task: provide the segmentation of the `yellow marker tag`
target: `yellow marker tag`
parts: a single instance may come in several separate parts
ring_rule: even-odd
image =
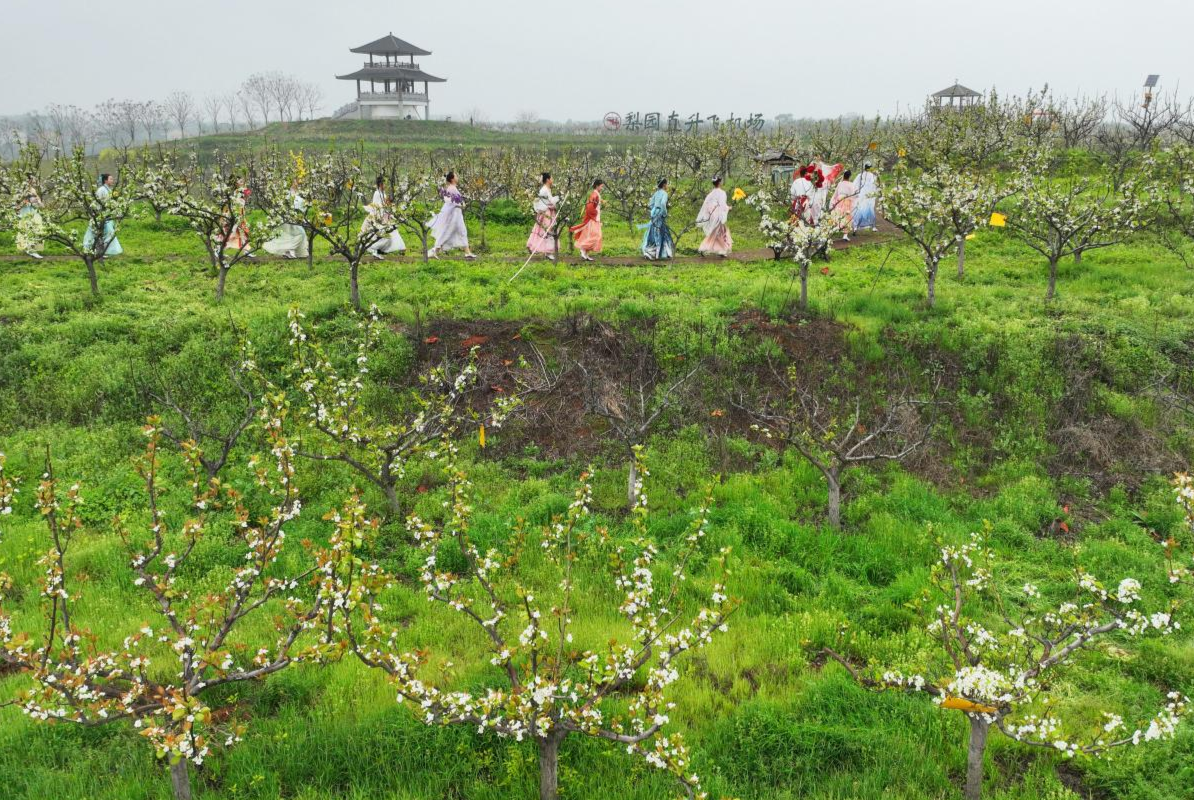
[[[996,212],[990,216],[989,225],[993,227],[1005,227],[1006,225],[1007,217],[1003,214]]]
[[[735,188],[732,194],[732,199],[735,201],[739,201],[746,198],[746,193],[740,188]]]
[[[941,708],[964,711],[970,713],[974,713],[993,714],[997,712],[996,708],[989,706],[977,704],[963,698],[955,697],[947,697],[941,704]]]
[[[486,435],[485,426],[481,425],[479,428],[479,444],[481,448],[485,448],[486,444]]]
[[[965,240],[970,241],[968,240],[972,240],[976,238],[976,234],[970,234],[966,236],[965,235]]]

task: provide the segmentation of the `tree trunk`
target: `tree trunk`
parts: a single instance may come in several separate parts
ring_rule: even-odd
[[[841,530],[841,487],[838,467],[833,467],[826,472],[828,496],[828,517],[831,527],[836,530]]]
[[[308,270],[313,270],[314,262],[314,245],[315,237],[313,233],[307,235],[308,252],[307,261]]]
[[[808,266],[802,266],[800,272],[800,308],[807,311],[808,305]]]
[[[173,794],[175,800],[192,800],[192,794],[187,760],[180,758],[178,762],[170,766],[170,775]]]
[[[1049,264],[1049,276],[1046,300],[1050,301],[1054,299],[1058,266],[1058,259],[1051,257]]]
[[[94,256],[89,255],[84,257],[85,264],[87,268],[91,291],[92,295],[97,296],[99,295],[97,270],[96,269]]]
[[[964,278],[965,256],[966,240],[963,237],[959,242],[958,246],[957,261],[957,276],[960,280]]]
[[[401,502],[394,483],[390,483],[382,488],[386,496],[388,504],[393,515],[400,518],[402,509]]]
[[[226,278],[230,268],[226,264],[221,264],[218,271],[217,279],[216,298],[218,302],[223,300],[225,288]]]
[[[480,218],[480,249],[482,252],[486,252],[487,245],[486,234],[486,214],[485,207],[481,207],[479,214]]]
[[[1082,260],[1083,252],[1082,250],[1077,250],[1074,254],[1074,264],[1081,264]]]
[[[559,750],[564,734],[553,732],[545,738],[541,738],[538,743],[539,751],[540,790],[539,795],[540,800],[558,800],[558,760]]]
[[[356,311],[360,311],[361,307],[358,278],[359,270],[359,262],[350,263],[350,300],[353,307]]]
[[[983,772],[983,762],[988,736],[990,724],[977,716],[970,716],[970,734],[968,750],[966,779],[964,795],[965,800],[980,800],[981,796]]]
[[[627,500],[628,508],[633,508],[637,500],[638,495],[637,486],[638,475],[636,461],[631,453],[629,464],[627,491]]]
[[[420,238],[422,244],[423,256],[423,263],[428,265],[429,261],[428,234],[423,234]]]
[[[935,306],[935,282],[937,275],[938,264],[934,263],[927,268],[927,307],[932,310]]]

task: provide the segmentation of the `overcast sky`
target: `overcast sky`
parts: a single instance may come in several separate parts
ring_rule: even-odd
[[[1060,93],[1104,91],[1135,94],[1149,71],[1161,73],[1163,88],[1194,90],[1194,0],[851,0],[817,4],[793,0],[389,0],[0,0],[0,113],[18,113],[54,102],[90,106],[105,98],[158,99],[179,88],[201,96],[233,90],[252,71],[281,70],[322,85],[326,114],[354,97],[354,84],[333,79],[358,67],[363,58],[347,51],[391,32],[434,54],[420,59],[424,70],[449,80],[431,87],[431,114],[459,116],[475,107],[491,120],[510,119],[524,110],[552,119],[598,119],[606,112],[652,111],[746,116],[751,113],[825,117],[851,113],[889,113],[921,103],[925,95],[958,80],[973,88],[1019,93],[1047,82]]]

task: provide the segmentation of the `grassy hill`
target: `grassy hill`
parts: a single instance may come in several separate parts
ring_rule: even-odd
[[[331,147],[355,147],[359,145],[371,150],[383,150],[395,148],[422,149],[442,149],[463,146],[479,147],[500,145],[534,147],[544,145],[553,150],[575,147],[599,150],[611,144],[624,146],[636,138],[624,134],[606,136],[599,134],[574,135],[551,133],[515,133],[494,131],[460,122],[403,120],[316,120],[307,122],[273,123],[260,130],[209,135],[186,140],[195,145],[201,154],[208,154],[215,150],[245,150],[269,145],[286,149],[322,150]]]

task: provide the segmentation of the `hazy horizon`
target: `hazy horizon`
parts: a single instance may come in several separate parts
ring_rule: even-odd
[[[1057,94],[1104,93],[1134,96],[1148,73],[1161,73],[1163,91],[1176,90],[1194,67],[1186,41],[1194,27],[1194,4],[1169,0],[1141,0],[1125,20],[1122,3],[1088,0],[1077,13],[1059,0],[1011,0],[981,8],[938,0],[909,0],[896,12],[880,0],[855,0],[843,23],[813,9],[814,28],[791,3],[759,0],[730,4],[699,0],[671,4],[657,0],[610,0],[590,8],[514,0],[498,3],[461,0],[449,6],[436,3],[393,11],[390,4],[370,1],[341,3],[333,16],[313,2],[210,0],[198,11],[140,0],[8,0],[4,13],[1,114],[16,115],[57,103],[89,108],[106,98],[160,100],[174,90],[188,91],[197,98],[233,91],[252,72],[278,70],[321,86],[325,115],[355,98],[354,84],[333,77],[356,70],[364,57],[348,52],[389,32],[433,53],[420,59],[423,70],[448,80],[431,86],[431,115],[463,118],[476,109],[488,120],[509,120],[526,111],[553,120],[596,120],[609,111],[718,114],[813,117],[888,114],[921,104],[925,96],[958,80],[974,89],[1017,94],[1048,84]]]

